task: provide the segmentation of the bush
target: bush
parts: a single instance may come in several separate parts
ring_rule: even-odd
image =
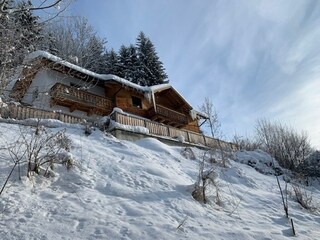
[[[215,193],[215,200],[214,200],[217,205],[221,205],[220,191],[219,190],[216,170],[217,166],[211,162],[206,162],[207,158],[206,153],[205,153],[202,159],[199,163],[199,169],[197,181],[195,184],[195,188],[193,192],[192,193],[193,198],[196,200],[205,204],[209,202],[207,195],[208,188],[211,187],[209,186],[214,187]]]
[[[253,151],[245,151],[237,152],[236,157],[237,155],[237,160],[241,163],[246,164],[254,168],[259,172],[263,174],[270,174],[278,176],[283,174],[283,172],[277,161],[267,153],[261,150],[257,150]]]
[[[53,164],[65,164],[65,162],[70,162],[64,158],[61,159],[62,154],[66,155],[70,151],[71,145],[71,141],[65,134],[65,130],[62,130],[55,133],[52,132],[40,125],[35,128],[30,128],[24,129],[20,128],[19,136],[16,142],[10,147],[8,149],[13,162],[20,164],[25,162],[27,165],[27,176],[30,177],[32,173],[44,175],[48,175],[48,168],[53,169]],[[70,163],[65,166],[70,167]]]
[[[274,123],[264,119],[257,121],[256,130],[257,137],[262,149],[269,153],[269,154],[275,158],[282,167],[295,171],[296,171],[299,166],[304,163],[304,162],[308,157],[311,154],[312,150],[307,134],[303,132],[299,133],[294,130],[294,129],[279,123],[274,122]]]
[[[237,135],[234,135],[232,142],[236,145],[237,149],[237,150],[242,151],[253,151],[260,148],[260,144],[257,142],[248,138],[245,138],[240,136],[236,134]]]
[[[318,209],[318,208],[314,203],[312,193],[307,191],[308,190],[304,189],[298,185],[292,185],[296,200],[303,208],[312,212],[316,212]]]
[[[314,151],[298,168],[298,172],[304,175],[304,176],[315,177],[320,177],[320,151]]]

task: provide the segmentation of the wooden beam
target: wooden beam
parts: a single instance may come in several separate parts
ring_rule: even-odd
[[[70,107],[70,112],[72,112],[76,110],[77,110],[77,104],[72,104]]]

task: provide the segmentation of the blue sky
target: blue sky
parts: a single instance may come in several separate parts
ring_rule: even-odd
[[[134,43],[139,31],[144,31],[154,44],[159,56],[165,67],[172,85],[197,109],[207,96],[212,100],[219,114],[225,137],[231,138],[235,132],[243,136],[251,135],[256,119],[264,117],[280,121],[294,127],[298,130],[305,130],[310,136],[314,147],[320,148],[320,0],[297,0],[293,1],[269,0],[264,1],[252,0],[132,0],[77,0],[69,7],[68,14],[85,16],[98,32],[100,36],[108,39],[108,47],[118,50],[120,46]]]

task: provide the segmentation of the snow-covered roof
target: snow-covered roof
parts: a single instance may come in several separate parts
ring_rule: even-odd
[[[102,81],[114,81],[119,83],[133,88],[139,91],[145,92],[149,92],[151,91],[150,87],[146,86],[141,86],[137,84],[131,82],[127,80],[111,74],[99,74],[83,68],[62,59],[49,53],[44,51],[39,50],[29,54],[25,59],[26,62],[29,62],[37,58],[45,58],[52,61],[60,64],[74,70]],[[163,84],[166,85],[168,84]]]
[[[190,112],[190,114],[194,120],[195,119],[198,117],[205,119],[209,119],[209,116],[205,113],[198,111],[194,109],[193,108]]]
[[[57,63],[84,74],[94,78],[100,81],[113,81],[118,83],[129,87],[141,92],[146,93],[152,94],[153,97],[155,93],[163,91],[168,89],[172,89],[178,96],[192,108],[191,106],[179,92],[171,85],[167,83],[157,85],[149,86],[142,86],[112,74],[99,74],[83,68],[62,59],[45,51],[38,50],[29,54],[25,59],[25,62],[29,62],[34,60],[38,58],[44,58]],[[206,114],[197,112],[198,115],[203,117]]]
[[[39,50],[29,54],[25,59],[26,62],[29,62],[37,58],[45,58],[74,70],[102,81],[114,81],[127,86],[143,92],[156,92],[171,88],[173,88],[170,84],[166,83],[153,86],[142,86],[122,78],[112,74],[99,74],[83,68],[62,59],[49,53],[44,51]]]

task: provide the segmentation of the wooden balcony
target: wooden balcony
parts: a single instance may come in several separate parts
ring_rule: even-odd
[[[154,108],[151,108],[148,113],[151,120],[153,120],[159,122],[176,127],[180,127],[187,124],[188,123],[188,119],[187,116],[181,113],[170,109],[160,105],[156,105],[156,112]]]
[[[88,113],[88,115],[94,114],[101,115],[105,115],[109,114],[112,110],[113,104],[111,100],[82,90],[78,90],[77,88],[69,86],[60,83],[56,83],[50,90],[51,100],[51,105],[56,105],[56,104],[64,106],[69,107],[71,112],[75,110],[79,110],[84,111]]]

